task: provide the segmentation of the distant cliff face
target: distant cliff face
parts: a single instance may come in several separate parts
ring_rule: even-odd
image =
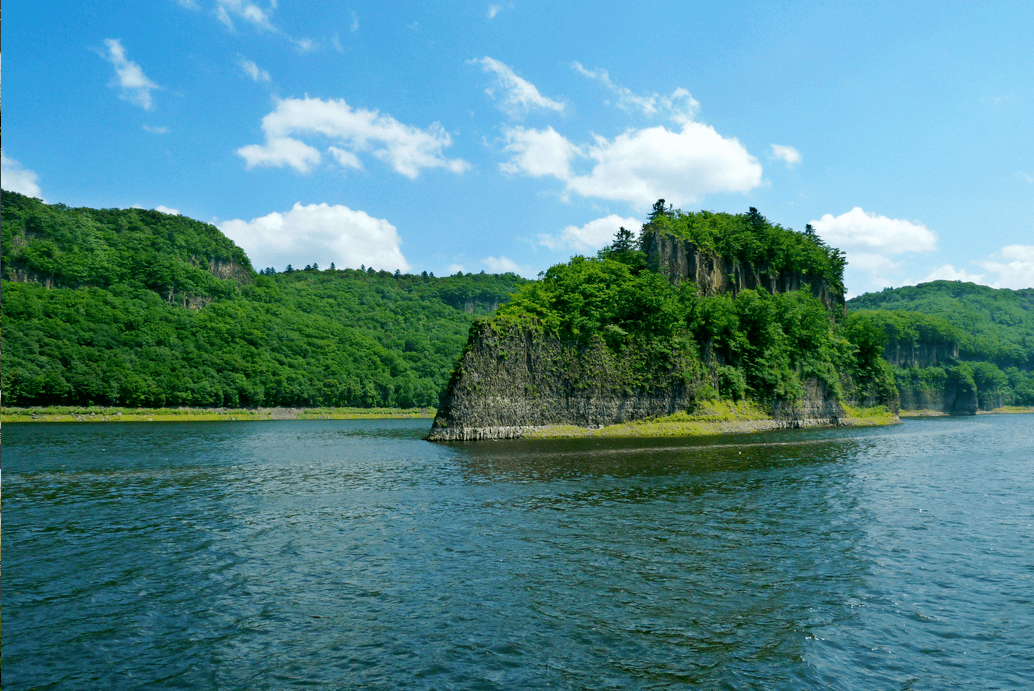
[[[645,229],[641,240],[649,268],[666,276],[672,284],[679,285],[688,280],[695,282],[701,296],[729,293],[734,296],[742,290],[763,288],[771,294],[803,290],[809,290],[832,313],[837,306],[844,307],[845,301],[843,293],[834,290],[822,276],[786,271],[777,271],[767,264],[751,264],[705,251],[692,242],[655,229]]]
[[[566,425],[593,428],[693,409],[703,385],[700,373],[690,361],[676,356],[666,359],[630,348],[617,355],[599,339],[582,348],[544,335],[532,326],[500,325],[481,321],[472,328],[469,343],[443,396],[428,439],[435,441],[456,441],[519,438],[538,426]],[[838,423],[845,412],[828,388],[817,382],[808,382],[804,398],[796,402],[777,402],[771,409],[779,427],[799,427]]]
[[[884,349],[884,358],[891,364],[897,367],[904,368],[913,367],[922,368],[948,365],[959,358],[959,347],[957,343],[937,342],[920,342],[914,345],[907,343],[888,343]]]

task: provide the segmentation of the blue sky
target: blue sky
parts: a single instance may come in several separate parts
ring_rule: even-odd
[[[530,276],[577,253],[593,253],[622,225],[638,227],[657,197],[683,209],[743,212],[753,205],[772,221],[801,231],[808,222],[849,257],[846,281],[850,295],[942,277],[1014,288],[1034,286],[1034,4],[758,2],[702,3],[512,2],[278,2],[274,0],[157,0],[149,3],[18,1],[8,3],[2,187],[73,206],[155,208],[215,223],[247,251],[256,267],[317,264],[435,273],[513,271]]]

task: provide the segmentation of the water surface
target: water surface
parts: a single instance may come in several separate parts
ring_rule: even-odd
[[[1034,420],[1028,415],[908,421],[894,428],[798,431],[679,441],[516,441],[437,445],[422,441],[429,421],[366,421],[9,425],[4,430],[4,487],[3,680],[6,689],[221,688],[392,688],[1008,689],[1034,688]]]

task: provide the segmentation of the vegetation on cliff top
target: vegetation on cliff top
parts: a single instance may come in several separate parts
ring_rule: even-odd
[[[443,278],[369,270],[308,270],[255,274],[243,252],[211,225],[154,211],[70,209],[4,191],[2,195],[2,371],[0,377],[5,406],[57,405],[249,407],[278,406],[434,407],[475,317],[489,313],[525,280],[513,275],[459,275]]]
[[[692,281],[677,287],[646,266],[645,257],[627,229],[620,230],[613,244],[593,258],[579,256],[549,269],[538,282],[524,285],[494,317],[498,325],[516,321],[533,325],[563,340],[587,344],[598,338],[617,353],[627,349],[656,358],[680,356],[694,362],[706,387],[701,394],[737,400],[748,399],[768,403],[777,399],[800,400],[807,380],[818,379],[841,397],[869,402],[892,400],[896,392],[887,364],[882,360],[882,335],[870,324],[849,321],[837,326],[820,301],[804,291],[771,295],[763,290],[744,290],[736,295],[699,296]],[[773,226],[754,210],[738,217],[725,214],[688,214],[665,208],[660,200],[644,230],[681,228],[724,256],[767,257],[780,268],[829,273],[832,280],[842,280],[842,256],[808,236]],[[797,266],[792,249],[801,250],[806,266]]]

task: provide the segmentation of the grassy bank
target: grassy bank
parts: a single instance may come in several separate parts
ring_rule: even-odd
[[[691,413],[680,412],[670,416],[640,420],[593,429],[567,425],[550,426],[539,428],[526,434],[526,438],[548,439],[557,438],[598,437],[667,437],[708,436],[725,434],[758,432],[782,428],[784,424],[773,419],[763,408],[752,402],[717,401],[704,403]],[[844,407],[848,415],[841,423],[850,426],[879,426],[899,423],[898,418],[885,407],[867,408]]]
[[[0,423],[57,422],[172,422],[290,420],[322,419],[327,420],[433,418],[435,410],[431,408],[350,408],[346,407],[326,408],[259,408],[255,409],[207,408],[148,408],[47,406],[43,407],[19,408],[5,407],[0,410]]]

